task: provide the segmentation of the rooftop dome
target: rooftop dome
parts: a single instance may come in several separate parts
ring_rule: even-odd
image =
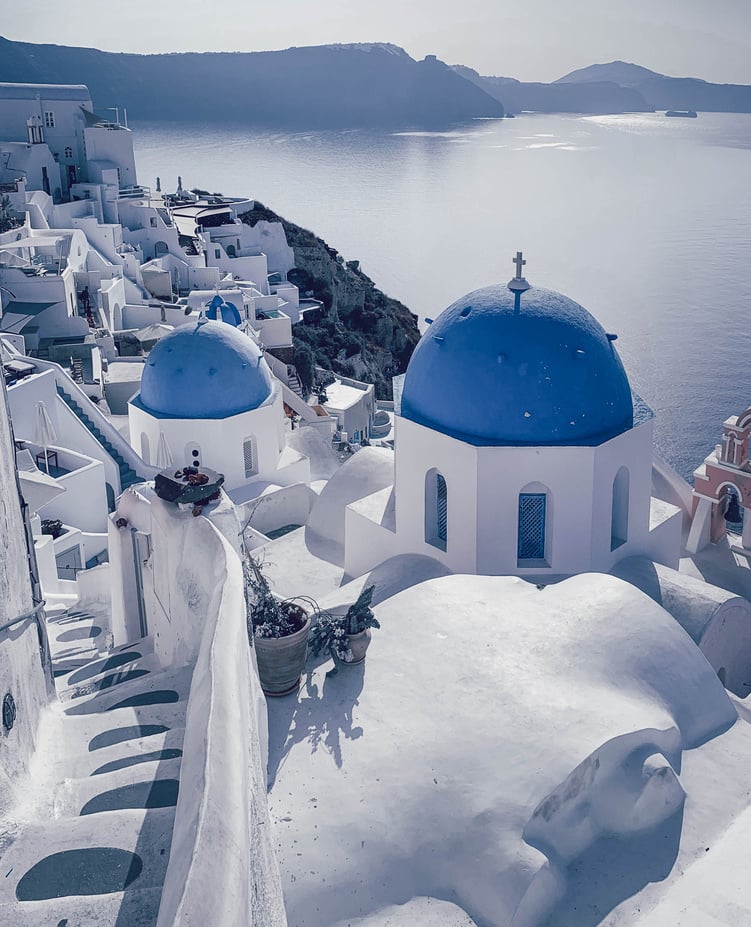
[[[410,361],[403,386],[400,415],[432,429],[478,446],[515,445],[595,445],[633,427],[633,401],[627,376],[612,341],[592,315],[575,302],[556,292],[533,287],[516,296],[520,308],[515,311],[515,294],[507,286],[497,285],[473,291],[447,308],[422,337]]]
[[[202,320],[197,323],[180,327],[159,341],[150,353],[144,368],[141,384],[140,404],[154,416],[187,419],[215,419],[224,418],[257,408],[267,400],[272,392],[272,377],[268,366],[256,344],[247,336],[224,322]]]
[[[240,313],[235,304],[229,301],[225,301],[221,296],[216,295],[211,300],[206,311],[206,317],[211,320],[220,320],[237,327],[241,324],[242,319]]]

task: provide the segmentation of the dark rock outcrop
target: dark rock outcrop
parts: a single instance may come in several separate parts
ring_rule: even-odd
[[[341,255],[313,233],[282,218],[256,200],[253,210],[242,215],[242,220],[252,226],[261,220],[282,222],[289,245],[294,249],[296,268],[287,275],[300,289],[302,295],[308,293],[323,303],[323,308],[307,316],[293,328],[294,361],[304,385],[309,388],[313,385],[315,364],[346,376],[352,376],[375,384],[377,399],[392,399],[391,376],[404,372],[420,336],[416,316],[403,304],[385,295],[360,268],[358,261],[345,261]]]

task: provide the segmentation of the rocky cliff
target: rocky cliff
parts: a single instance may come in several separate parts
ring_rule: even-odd
[[[432,56],[417,62],[398,46],[382,43],[291,48],[279,51],[240,53],[113,54],[94,49],[12,42],[0,37],[0,82],[85,83],[100,110],[116,103],[132,117],[168,121],[238,122],[287,128],[443,126],[476,118],[503,116],[503,105]]]
[[[257,201],[252,209],[240,218],[250,226],[261,220],[282,222],[289,246],[294,249],[296,267],[287,277],[300,288],[301,295],[308,294],[323,302],[323,308],[305,316],[293,329],[294,361],[304,385],[310,388],[315,380],[315,365],[346,376],[352,376],[375,384],[377,399],[392,399],[391,376],[404,372],[420,336],[416,316],[400,302],[384,294],[360,268],[358,261],[346,261],[337,251],[311,232],[283,218]]]

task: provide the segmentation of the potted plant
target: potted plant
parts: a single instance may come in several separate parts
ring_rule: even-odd
[[[331,655],[335,663],[334,673],[340,664],[356,665],[364,660],[371,638],[371,628],[381,628],[370,606],[375,586],[369,586],[362,591],[355,603],[350,606],[345,615],[337,616],[327,612],[319,612],[318,621],[310,636],[310,645],[315,657],[326,651]]]
[[[265,694],[271,696],[283,696],[297,691],[305,664],[311,620],[307,610],[299,600],[282,600],[273,594],[257,560],[247,553],[245,561],[246,599],[248,610],[248,625],[249,635],[254,646],[261,685]]]

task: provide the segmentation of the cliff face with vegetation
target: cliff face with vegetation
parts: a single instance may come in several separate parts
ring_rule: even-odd
[[[375,384],[377,399],[392,399],[391,377],[404,372],[420,336],[416,316],[402,303],[385,295],[360,268],[358,261],[347,261],[312,232],[286,220],[256,201],[253,209],[240,218],[250,226],[261,220],[282,222],[289,246],[294,249],[296,268],[288,274],[288,279],[299,287],[301,296],[308,294],[323,303],[323,308],[307,315],[293,328],[294,361],[304,385],[309,388],[315,383],[314,365],[342,375],[355,377]]]

